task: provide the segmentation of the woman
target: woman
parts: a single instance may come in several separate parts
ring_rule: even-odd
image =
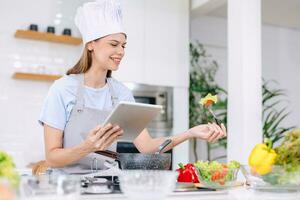
[[[103,161],[108,159],[92,152],[108,149],[115,150],[116,140],[122,136],[123,131],[121,126],[109,124],[103,127],[101,124],[111,110],[120,100],[125,101],[134,101],[132,93],[121,83],[111,77],[112,71],[116,71],[124,55],[124,51],[127,37],[122,28],[121,21],[121,10],[118,2],[114,0],[100,0],[102,1],[90,2],[85,4],[77,10],[75,22],[82,35],[85,46],[82,56],[76,65],[68,71],[66,75],[54,83],[50,89],[42,110],[40,121],[44,125],[45,151],[47,164],[52,167],[63,167],[77,165],[90,167],[97,159],[100,168],[106,168]],[[172,143],[168,147],[166,151],[187,140],[193,138],[197,138],[213,142],[217,141],[218,139],[226,136],[226,131],[224,125],[221,127],[215,124],[207,124],[194,127],[185,132],[168,138],[172,139]],[[145,128],[134,141],[134,144],[141,153],[146,153],[155,152],[160,144],[167,139],[166,137],[156,138],[152,138]]]

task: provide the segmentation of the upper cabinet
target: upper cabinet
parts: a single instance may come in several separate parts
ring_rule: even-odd
[[[189,69],[189,0],[123,0],[123,10],[125,30],[128,35],[128,44],[126,50],[126,55],[118,71],[113,75],[122,81],[130,81],[142,83],[170,86],[188,87]]]
[[[161,85],[176,86],[181,86],[188,87],[189,69],[189,0],[146,0],[145,11],[145,80],[149,83],[153,83]]]
[[[142,83],[144,82],[143,74],[145,65],[144,64],[145,59],[144,58],[144,54],[145,44],[144,40],[145,24],[144,20],[145,20],[145,0],[122,0],[123,16],[123,22],[125,31],[127,35],[127,43],[125,51],[125,56],[122,61],[118,71],[113,73],[113,76],[122,81],[126,81]]]

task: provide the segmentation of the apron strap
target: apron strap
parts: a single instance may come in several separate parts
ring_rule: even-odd
[[[112,106],[114,107],[118,104],[119,100],[119,99],[114,90],[112,82],[112,78],[106,78],[109,89],[111,96]]]
[[[82,112],[84,107],[84,74],[78,74],[74,76],[78,81],[78,85],[76,98],[77,112]]]

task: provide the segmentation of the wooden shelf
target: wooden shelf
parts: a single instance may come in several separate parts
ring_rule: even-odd
[[[25,79],[30,80],[47,81],[53,81],[58,79],[62,77],[61,75],[55,75],[45,74],[29,73],[19,72],[15,72],[12,77],[16,79]]]
[[[17,30],[15,33],[15,37],[18,38],[22,38],[35,40],[39,40],[51,42],[67,44],[74,45],[79,45],[82,43],[82,39],[80,38],[70,36],[62,35],[56,35],[52,33],[39,32],[35,31],[25,30]]]

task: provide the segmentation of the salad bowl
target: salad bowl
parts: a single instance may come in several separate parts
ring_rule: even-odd
[[[207,188],[218,189],[227,189],[238,185],[236,180],[239,171],[240,165],[239,163],[235,161],[231,161],[230,163],[226,164],[222,164],[215,161],[209,162],[198,161],[195,165],[197,170],[197,174],[199,178],[199,180],[202,185]]]

